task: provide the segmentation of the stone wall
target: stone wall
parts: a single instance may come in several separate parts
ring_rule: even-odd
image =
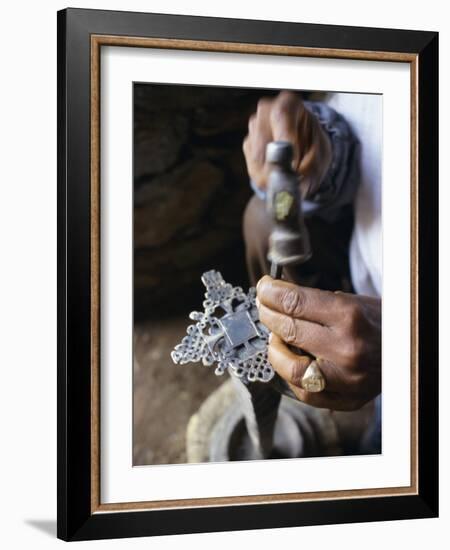
[[[257,101],[265,92],[226,88],[168,85],[135,84],[134,95],[134,269],[135,313],[137,318],[150,317],[163,311],[184,310],[192,306],[199,307],[203,291],[199,276],[207,269],[220,269],[233,284],[247,285],[241,229],[242,213],[251,194],[241,144],[247,132],[248,117],[255,110]]]

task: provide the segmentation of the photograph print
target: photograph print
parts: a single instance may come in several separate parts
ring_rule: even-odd
[[[133,83],[133,235],[134,265],[133,466],[380,454],[382,450],[381,317],[382,293],[381,202],[382,170],[382,96],[376,94],[199,86],[137,82]]]

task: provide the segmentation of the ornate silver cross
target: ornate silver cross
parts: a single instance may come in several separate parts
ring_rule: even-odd
[[[179,364],[202,361],[206,367],[216,363],[215,375],[222,375],[227,369],[244,382],[252,382],[256,381],[267,382],[271,380],[275,373],[267,358],[267,346],[269,331],[259,320],[258,311],[255,304],[256,292],[252,287],[246,295],[240,287],[235,287],[225,282],[220,272],[212,270],[203,274],[202,281],[206,288],[205,297],[203,304],[204,312],[192,312],[189,317],[197,322],[187,327],[187,334],[175,348],[171,355],[173,362]]]

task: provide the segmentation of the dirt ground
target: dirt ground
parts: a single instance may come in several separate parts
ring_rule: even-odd
[[[205,367],[201,364],[174,365],[169,354],[175,345],[180,342],[190,321],[186,315],[167,319],[148,321],[135,325],[134,337],[135,360],[134,369],[134,398],[133,465],[186,463],[185,437],[187,425],[190,417],[215,388],[229,378],[215,376],[213,367]]]
[[[214,373],[214,367],[205,367],[200,363],[181,365],[176,365],[171,361],[170,353],[175,345],[180,342],[190,321],[187,314],[164,319],[148,321],[135,325],[134,338],[135,353],[134,382],[133,466],[186,463],[186,429],[190,418],[213,391],[229,379],[229,376],[217,377]],[[336,428],[341,449],[337,454],[359,454],[358,448],[359,442],[373,415],[373,401],[358,411],[352,412],[332,412],[322,409],[315,409],[326,416],[331,414]]]

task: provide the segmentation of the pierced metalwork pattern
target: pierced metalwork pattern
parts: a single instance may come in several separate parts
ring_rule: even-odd
[[[220,272],[212,270],[203,274],[202,281],[206,288],[203,312],[191,312],[190,318],[197,322],[187,327],[187,334],[171,353],[172,360],[178,364],[201,361],[206,366],[217,365],[215,371],[216,375],[221,375],[228,369],[236,376],[247,382],[261,381],[268,382],[274,377],[274,371],[267,358],[267,343],[270,331],[259,321],[258,312],[255,304],[256,292],[252,287],[247,294],[240,288],[225,282]]]

